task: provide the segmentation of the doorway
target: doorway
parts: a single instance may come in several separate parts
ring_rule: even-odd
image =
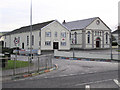
[[[24,49],[24,43],[22,43],[22,49]]]
[[[96,48],[100,48],[100,43],[101,39],[98,37],[96,40]]]
[[[98,41],[96,41],[96,48],[99,48],[100,46],[100,42]]]
[[[53,49],[59,49],[59,43],[57,42],[53,42]]]

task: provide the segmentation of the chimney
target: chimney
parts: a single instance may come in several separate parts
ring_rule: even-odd
[[[67,23],[65,22],[67,21],[63,20],[63,24]]]

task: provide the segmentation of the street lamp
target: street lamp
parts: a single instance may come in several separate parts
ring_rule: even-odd
[[[111,55],[111,61],[113,59],[112,50],[112,34],[110,29],[110,47],[111,53],[110,57]]]
[[[32,61],[32,0],[31,0],[30,13],[30,64]]]
[[[75,45],[77,41],[76,42],[77,35],[76,37],[77,33],[75,31],[73,35],[74,35],[74,37],[72,42],[73,44],[73,59],[75,57],[75,53],[74,46]]]

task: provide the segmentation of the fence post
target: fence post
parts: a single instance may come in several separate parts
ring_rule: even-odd
[[[40,57],[38,55],[38,73],[39,71],[39,59]]]
[[[46,58],[46,70],[47,68],[48,64],[47,66],[48,60],[47,55]]]
[[[50,63],[52,69],[52,60],[53,56],[51,55],[50,61],[51,65]]]
[[[14,65],[13,74],[15,77],[15,73],[16,65],[16,59],[14,57]]]
[[[28,73],[30,73],[30,62],[29,64],[30,60],[29,55],[28,57]]]

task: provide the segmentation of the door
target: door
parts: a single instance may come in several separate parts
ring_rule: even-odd
[[[96,41],[96,47],[99,48],[100,46],[100,42],[98,41]]]
[[[53,49],[59,49],[59,43],[57,42],[53,42]]]
[[[24,43],[22,43],[22,49],[24,49]]]

